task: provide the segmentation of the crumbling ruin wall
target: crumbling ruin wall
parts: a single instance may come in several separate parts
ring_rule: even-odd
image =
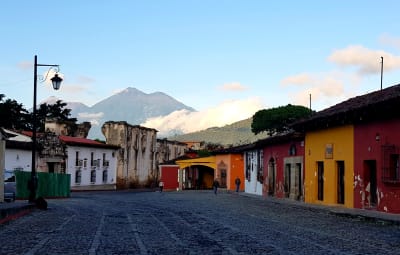
[[[157,130],[136,125],[131,125],[124,121],[117,122],[111,121],[103,123],[102,132],[106,139],[106,143],[109,144],[120,146],[120,148],[117,154],[117,188],[121,189],[128,188],[145,187],[154,186],[157,178],[157,174],[155,161],[156,143],[156,136]]]

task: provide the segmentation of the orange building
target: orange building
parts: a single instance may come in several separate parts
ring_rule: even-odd
[[[228,190],[236,190],[235,179],[238,178],[242,181],[241,182],[239,190],[242,191],[244,190],[244,166],[243,153],[233,150],[235,149],[228,150],[218,152],[215,157],[216,161],[216,176],[220,181],[221,188],[225,188]]]

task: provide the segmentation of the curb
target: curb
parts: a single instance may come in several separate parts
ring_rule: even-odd
[[[36,206],[33,204],[29,204],[21,206],[6,208],[0,210],[0,224],[4,224],[5,223],[23,216],[31,212]]]

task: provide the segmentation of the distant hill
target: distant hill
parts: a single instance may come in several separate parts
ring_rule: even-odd
[[[222,127],[215,127],[209,128],[205,130],[200,131],[186,134],[172,136],[168,138],[169,140],[184,141],[203,141],[207,143],[211,143],[225,145],[225,146],[230,145],[234,146],[238,145],[251,143],[260,139],[266,138],[267,136],[266,132],[256,135],[251,132],[251,128],[252,118],[250,118]]]

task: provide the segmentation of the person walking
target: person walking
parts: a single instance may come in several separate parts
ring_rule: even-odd
[[[159,183],[159,187],[161,193],[163,190],[164,185],[163,181],[161,181]]]
[[[217,195],[217,191],[219,186],[219,183],[217,179],[215,179],[213,183],[213,186],[214,194]]]
[[[239,192],[239,188],[240,188],[241,181],[239,177],[238,176],[235,180],[236,190],[236,192]]]

